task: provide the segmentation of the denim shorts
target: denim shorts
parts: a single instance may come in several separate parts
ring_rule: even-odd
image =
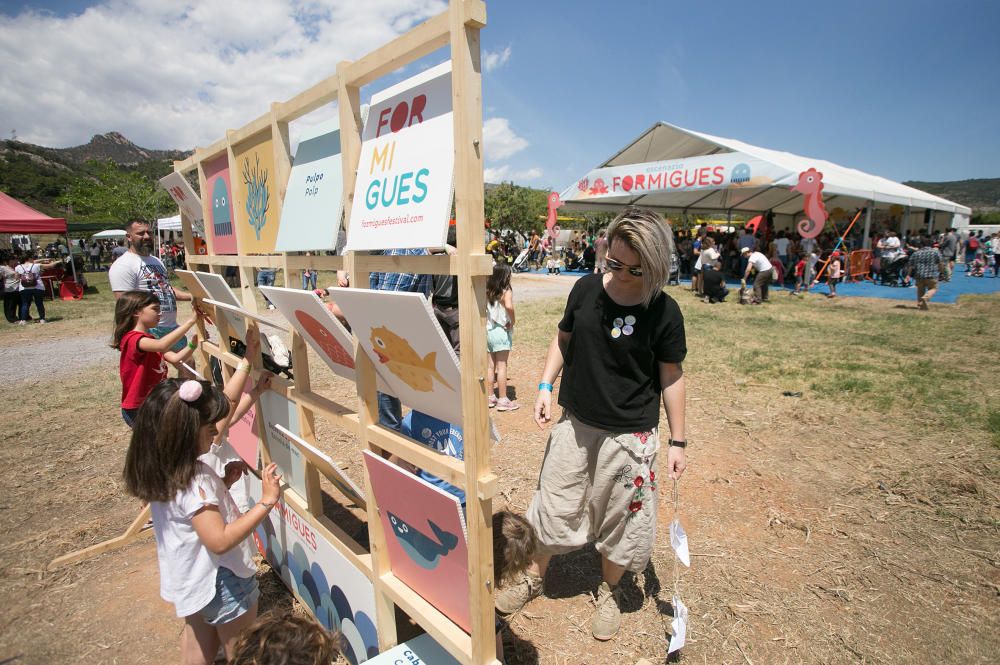
[[[246,613],[257,601],[260,595],[258,584],[255,576],[241,578],[227,568],[219,567],[216,578],[216,594],[212,601],[198,612],[208,625],[219,625],[229,623]]]
[[[128,409],[122,408],[121,411],[123,419],[129,428],[133,428],[136,417],[137,416],[138,408],[132,409]]]

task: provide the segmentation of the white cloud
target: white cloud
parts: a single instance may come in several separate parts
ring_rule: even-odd
[[[511,54],[511,48],[509,45],[498,52],[484,51],[482,55],[482,61],[483,67],[486,72],[491,72],[507,63]]]
[[[484,123],[483,130],[484,158],[491,161],[503,160],[527,148],[530,143],[525,139],[517,135],[510,127],[508,119],[500,117],[487,119]]]
[[[357,58],[448,7],[443,0],[254,0],[216,0],[198,3],[178,3],[173,0],[102,0],[79,14],[62,17],[29,11],[13,17],[0,15],[0,91],[0,114],[6,122],[5,132],[15,128],[21,140],[56,147],[86,143],[93,134],[117,130],[139,145],[151,148],[190,148],[211,143],[269,110],[271,102],[285,100],[334,73],[337,61]]]
[[[520,170],[513,169],[510,165],[505,164],[497,167],[488,167],[484,169],[484,181],[491,183],[496,183],[512,181],[519,182],[535,180],[543,176],[542,168],[532,167]]]

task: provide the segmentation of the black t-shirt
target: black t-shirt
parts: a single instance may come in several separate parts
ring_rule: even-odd
[[[713,269],[709,269],[702,272],[703,286],[703,292],[710,297],[723,297],[725,294],[725,287],[724,278],[721,272]]]
[[[595,274],[578,279],[569,296],[564,315],[559,324],[559,329],[572,334],[566,354],[558,402],[585,424],[613,432],[647,431],[658,425],[660,395],[659,362],[681,363],[687,354],[683,317],[677,303],[665,294],[658,295],[650,306],[622,306],[614,302],[603,289],[603,275]]]

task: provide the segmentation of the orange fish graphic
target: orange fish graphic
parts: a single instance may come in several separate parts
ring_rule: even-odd
[[[436,352],[430,352],[422,360],[406,340],[385,327],[372,328],[370,339],[373,349],[379,360],[383,364],[394,374],[413,389],[422,392],[429,392],[433,390],[433,379],[435,378],[450,390],[455,390],[444,379],[436,368]]]

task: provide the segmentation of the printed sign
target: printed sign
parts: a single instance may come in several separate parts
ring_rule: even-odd
[[[217,274],[198,271],[195,276],[210,299],[230,305],[237,308],[241,308],[240,302],[222,276]],[[225,320],[232,333],[245,343],[247,330],[243,318],[229,311],[216,307],[216,314],[217,318]],[[223,350],[228,350],[228,341],[223,341],[222,346]]]
[[[331,458],[292,432],[279,425],[274,425],[281,435],[300,449],[306,451],[323,462],[315,466],[329,481],[335,487],[356,505],[362,508],[366,508],[367,502],[361,489],[346,473],[335,464]]]
[[[232,176],[234,214],[241,253],[246,254],[270,253],[274,251],[279,224],[281,203],[278,193],[273,154],[273,143],[270,133],[262,133],[233,148],[235,160]]]
[[[346,250],[355,250],[441,246],[445,244],[450,214],[454,180],[454,134],[451,91],[451,65],[449,60],[373,96],[364,130]]]
[[[193,221],[199,221],[203,218],[202,203],[198,196],[183,175],[178,172],[172,172],[158,181],[160,185],[178,205],[183,214]]]
[[[296,404],[272,390],[268,390],[261,395],[259,403],[264,425],[264,435],[272,462],[277,464],[283,481],[304,499],[308,496],[306,489],[306,471],[305,458],[286,433],[300,435],[300,425]]]
[[[228,155],[224,155],[202,164],[206,182],[206,202],[208,207],[205,226],[212,243],[213,252],[218,255],[223,254],[228,255],[237,254],[236,240]]]
[[[332,250],[336,248],[343,212],[343,182],[339,121],[335,119],[317,126],[302,136],[295,155],[282,208],[281,221],[275,248],[280,251]]]
[[[353,665],[366,661],[378,653],[378,638],[375,622],[375,600],[372,584],[364,574],[334,548],[323,535],[315,530],[310,521],[280,500],[253,533],[257,548],[286,584],[310,610],[313,615],[327,630],[340,632],[344,639],[339,647],[344,657]],[[260,501],[263,483],[251,473],[246,480],[248,493],[253,502]]]
[[[334,373],[350,380],[355,381],[354,346],[353,339],[341,323],[336,319],[313,292],[279,287],[260,287],[261,291],[268,299],[295,328],[298,332],[314,349],[320,357]]]
[[[563,202],[643,195],[652,192],[752,188],[768,186],[791,175],[791,171],[785,170],[771,163],[740,153],[724,153],[716,155],[690,157],[682,159],[633,164],[594,169],[574,185],[561,193],[560,198]]]
[[[412,408],[461,427],[462,421],[459,366],[457,357],[445,336],[427,300],[420,293],[377,291],[358,289],[332,288],[330,292],[345,315],[360,346],[376,366],[379,376],[402,403]]]
[[[368,661],[368,665],[459,665],[459,661],[456,660],[428,634],[424,634],[381,653]]]
[[[465,519],[459,502],[455,496],[436,487],[368,451],[363,453],[385,536],[391,571],[394,575],[466,631],[471,633],[471,617],[469,603],[468,559]]]

